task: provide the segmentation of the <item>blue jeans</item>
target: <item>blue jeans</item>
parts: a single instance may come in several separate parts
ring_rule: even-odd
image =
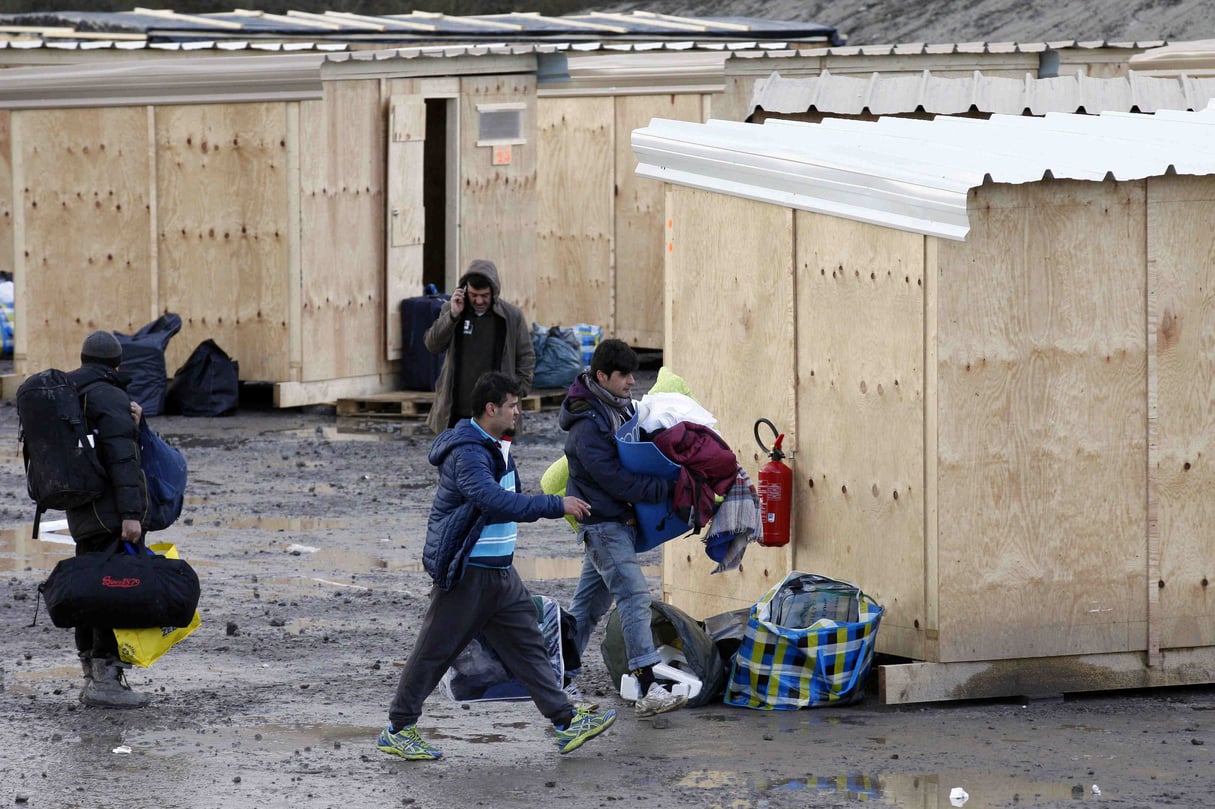
[[[636,533],[635,527],[615,522],[578,526],[578,540],[584,544],[585,555],[579,581],[569,611],[577,622],[577,643],[580,654],[584,651],[593,629],[615,600],[620,616],[628,668],[632,670],[657,664],[662,661],[655,648],[651,628],[651,600],[649,588],[634,549]]]

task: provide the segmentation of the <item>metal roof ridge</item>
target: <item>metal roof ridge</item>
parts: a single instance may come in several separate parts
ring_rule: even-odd
[[[692,25],[702,26],[710,30],[741,31],[749,31],[754,30],[752,26],[740,23],[729,23],[721,21],[666,14],[640,10],[632,12],[637,16],[657,19],[667,22],[682,23]]]
[[[661,25],[648,22],[636,12],[631,15],[620,13],[590,11],[589,16],[596,18],[613,19],[626,23],[635,23],[639,22],[643,25],[649,25],[653,27],[663,27],[672,28],[677,30],[702,31],[709,30],[702,24],[689,24],[673,22],[665,22]]]
[[[233,30],[243,30],[242,24],[212,18],[200,15],[180,14],[171,10],[163,9],[153,9],[136,7],[132,13],[167,19],[190,22]]]
[[[631,134],[638,176],[945,238],[962,239],[968,230],[967,190],[987,182],[1020,184],[1050,179],[1072,179],[1085,181],[1132,180],[1168,174],[1215,175],[1215,156],[1207,147],[1215,118],[1214,108],[1200,112],[1175,112],[1162,116],[1122,113],[1087,115],[1055,112],[1043,118],[996,114],[987,120],[943,116],[931,120],[884,118],[876,122],[830,119],[818,124],[769,118],[763,125],[711,120],[704,124],[656,119]]]

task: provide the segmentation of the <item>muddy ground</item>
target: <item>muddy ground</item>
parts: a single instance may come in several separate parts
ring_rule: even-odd
[[[611,689],[595,637],[586,660],[584,686],[599,702],[622,712],[614,728],[573,754],[558,757],[544,720],[529,702],[456,705],[439,692],[430,699],[420,728],[447,756],[440,762],[412,763],[382,755],[373,745],[424,606],[429,580],[419,568],[424,522],[437,478],[425,459],[430,439],[391,423],[353,433],[339,432],[331,409],[276,411],[250,408],[222,419],[155,418],[152,423],[187,454],[192,473],[183,521],[162,534],[195,564],[203,583],[202,627],[151,668],[131,671],[132,685],[155,695],[152,707],[130,713],[85,708],[77,702],[79,675],[69,631],[53,628],[44,612],[32,628],[37,584],[71,548],[63,537],[28,538],[30,513],[17,453],[15,410],[3,401],[0,411],[0,568],[0,804],[39,807],[529,807],[849,807],[859,804],[935,809],[949,806],[953,787],[966,789],[969,807],[1205,807],[1214,804],[1215,690],[1208,688],[1079,696],[1025,704],[1017,700],[883,707],[872,696],[858,706],[766,713],[715,704],[641,722]],[[580,555],[565,524],[550,521],[521,528],[519,566],[534,590],[569,604]],[[530,415],[516,449],[525,485],[532,489],[563,444],[553,411]]]

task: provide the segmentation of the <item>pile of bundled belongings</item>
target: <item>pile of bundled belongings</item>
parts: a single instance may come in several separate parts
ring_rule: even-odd
[[[753,484],[726,441],[715,431],[716,418],[680,388],[686,389],[681,379],[671,373],[665,382],[663,368],[654,387],[638,403],[636,415],[617,430],[617,447],[623,466],[631,471],[662,476],[676,482],[672,498],[664,504],[635,504],[638,522],[638,551],[646,550],[689,532],[701,534],[706,554],[717,564],[714,573],[737,569],[749,544],[763,539],[759,499]]]

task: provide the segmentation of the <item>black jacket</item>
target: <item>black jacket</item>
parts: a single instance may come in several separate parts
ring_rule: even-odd
[[[144,520],[148,503],[146,483],[141,467],[137,425],[130,412],[131,400],[125,389],[128,380],[116,370],[101,364],[86,363],[80,368],[68,373],[80,394],[87,429],[93,434],[99,458],[107,476],[107,490],[94,502],[66,511],[70,533],[76,539],[97,537],[108,534],[118,538],[121,534],[121,524],[124,519]]]
[[[598,399],[587,386],[588,373],[583,371],[571,386],[559,412],[559,426],[569,432],[564,449],[570,471],[565,494],[578,497],[591,505],[591,514],[580,522],[587,524],[607,522],[627,522],[635,518],[633,503],[660,503],[666,501],[674,483],[659,477],[631,472],[620,461],[608,405]]]

